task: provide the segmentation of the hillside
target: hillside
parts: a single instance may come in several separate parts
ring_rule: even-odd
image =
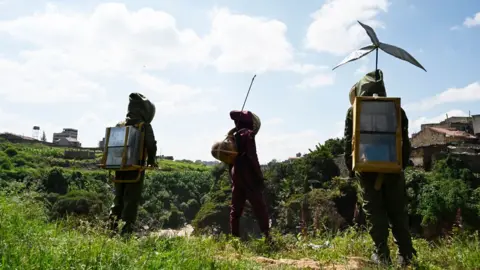
[[[131,238],[111,237],[105,229],[105,223],[112,200],[112,186],[107,173],[96,167],[100,155],[94,160],[69,160],[64,157],[64,150],[40,145],[14,144],[0,140],[0,249],[2,269],[239,269],[258,269],[271,267],[278,269],[304,268],[327,269],[335,264],[342,269],[363,269],[372,267],[367,261],[372,251],[371,241],[365,229],[361,214],[355,214],[355,205],[361,205],[357,183],[338,178],[339,170],[332,158],[341,153],[341,140],[329,140],[323,145],[318,145],[303,158],[283,163],[270,162],[263,170],[267,179],[267,199],[274,232],[275,247],[269,249],[260,238],[248,203],[242,221],[243,241],[228,238],[223,233],[228,232],[228,219],[230,195],[230,186],[224,166],[219,165],[211,167],[187,162],[160,160],[161,170],[147,173],[138,221],[137,234]],[[471,172],[458,160],[449,157],[440,162],[431,173],[408,168],[406,175],[411,229],[415,236],[415,246],[419,254],[418,265],[426,269],[480,269],[480,242],[478,235],[480,220],[480,198],[479,177]],[[195,229],[193,236],[172,238],[158,236],[157,231],[165,228],[178,229],[190,223]],[[392,253],[396,251],[393,239],[389,239]],[[456,213],[461,208],[461,221]],[[302,218],[301,211],[306,213],[307,219]]]

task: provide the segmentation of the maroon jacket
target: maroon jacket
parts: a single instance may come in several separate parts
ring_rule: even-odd
[[[248,111],[231,111],[230,114],[231,119],[235,121],[236,131],[234,135],[239,154],[236,159],[234,165],[230,167],[230,172],[232,179],[234,185],[241,186],[248,189],[253,189],[264,188],[264,178],[260,166],[256,150],[255,135],[253,131],[253,122],[251,113]]]

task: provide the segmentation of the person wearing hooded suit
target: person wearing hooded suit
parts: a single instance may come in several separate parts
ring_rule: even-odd
[[[375,251],[372,256],[373,262],[390,264],[391,262],[389,249],[387,244],[389,223],[391,223],[392,231],[395,241],[399,248],[398,262],[403,265],[409,264],[416,252],[413,246],[409,230],[408,215],[406,208],[406,196],[405,181],[403,173],[389,174],[358,172],[352,171],[353,106],[348,109],[345,124],[345,129],[344,133],[345,139],[345,163],[350,172],[350,177],[355,177],[359,179],[362,189],[362,194],[364,202],[363,207],[367,221],[371,227],[369,232],[375,245]],[[386,91],[383,80],[383,74],[381,70],[377,70],[367,74],[358,82],[353,86],[350,92],[350,102],[352,106],[356,96],[372,96],[376,94],[381,97],[386,97]],[[402,127],[402,156],[403,170],[409,163],[410,151],[410,144],[408,130],[408,119],[404,110],[401,109],[402,119],[401,123]],[[384,179],[379,190],[375,189],[375,184],[380,174]]]
[[[130,233],[133,231],[133,226],[136,220],[140,200],[146,171],[142,170],[139,182],[132,183],[114,183],[115,195],[109,218],[112,220],[112,229],[115,230],[118,226],[118,220],[122,220],[126,223],[122,230],[121,234]],[[145,146],[148,158],[147,161],[148,166],[157,167],[156,159],[157,145],[151,123],[155,115],[155,105],[149,101],[146,97],[139,93],[131,93],[129,96],[128,112],[124,123],[118,125],[129,125],[134,126],[143,123],[143,128],[145,132]],[[115,178],[118,180],[126,180],[135,179],[138,175],[139,171],[115,171]]]
[[[263,174],[260,167],[256,149],[255,136],[258,132],[260,127],[260,121],[258,117],[249,111],[237,111],[235,110],[230,112],[230,117],[235,123],[235,127],[231,132],[234,136],[237,148],[238,154],[233,165],[230,165],[229,173],[232,180],[232,197],[230,217],[230,224],[231,234],[240,238],[240,221],[246,200],[249,200],[253,211],[259,223],[260,230],[265,236],[268,242],[270,241],[269,228],[269,221],[266,204],[263,196],[263,192],[265,187]]]

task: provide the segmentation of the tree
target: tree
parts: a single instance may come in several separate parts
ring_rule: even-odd
[[[47,140],[47,138],[45,133],[44,130],[41,138],[41,141],[46,142]]]

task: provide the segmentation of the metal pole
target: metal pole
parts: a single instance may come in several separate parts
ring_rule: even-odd
[[[248,97],[250,91],[253,83],[256,76],[256,73],[253,77],[250,85],[245,99],[241,110],[242,112],[243,110]]]

